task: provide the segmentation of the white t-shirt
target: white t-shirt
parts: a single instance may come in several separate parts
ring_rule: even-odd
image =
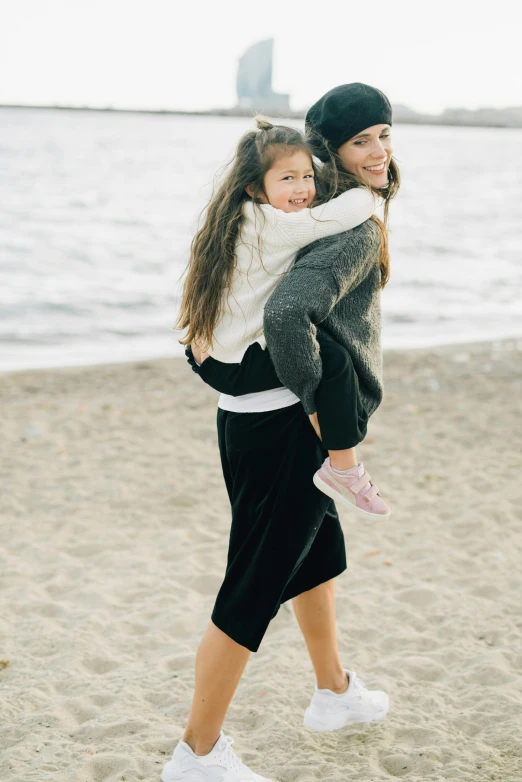
[[[228,395],[221,393],[218,402],[218,407],[226,411],[242,413],[252,413],[265,412],[284,408],[300,402],[298,397],[285,387],[281,387],[259,392],[236,396]],[[201,365],[194,359],[197,366]]]
[[[234,397],[226,394],[221,394],[218,401],[218,407],[227,411],[242,413],[254,413],[265,412],[285,408],[300,402],[299,398],[285,387],[284,387],[264,391],[252,393]]]

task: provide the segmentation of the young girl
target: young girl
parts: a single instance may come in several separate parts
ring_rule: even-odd
[[[290,298],[278,315],[276,324],[269,323],[268,351],[263,320],[263,310],[281,279],[292,268],[298,251],[317,240],[342,233],[363,223],[372,215],[379,201],[369,188],[359,187],[350,189],[320,206],[312,206],[316,194],[315,171],[310,149],[301,133],[295,129],[273,125],[263,118],[257,118],[258,132],[248,132],[240,141],[229,175],[209,205],[205,224],[193,241],[191,263],[185,286],[179,325],[189,329],[183,344],[196,343],[202,350],[199,362],[195,362],[191,350],[186,350],[189,360],[205,382],[222,393],[219,406],[232,411],[245,411],[252,402],[250,392],[273,389],[273,393],[256,400],[255,411],[269,410],[275,397],[289,406],[304,397],[284,388],[272,365],[272,354],[280,356],[277,344],[286,324],[295,302]],[[325,331],[320,328],[317,332],[322,368],[320,383],[314,390],[313,410],[308,410],[312,423],[329,454],[329,461],[313,478],[318,489],[360,514],[388,518],[390,511],[370,477],[356,461],[354,447],[365,438],[368,415],[359,393],[358,378],[349,352]],[[310,329],[310,323],[294,324],[287,324],[297,342],[300,333]],[[280,368],[285,374],[285,364],[294,362],[295,346],[290,348]],[[317,287],[301,294],[313,300],[321,293]],[[338,481],[349,482],[348,491],[339,490]]]

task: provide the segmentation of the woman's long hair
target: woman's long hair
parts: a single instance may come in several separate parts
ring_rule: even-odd
[[[345,170],[337,150],[316,131],[307,127],[307,138],[313,153],[324,162],[316,177],[317,193],[317,203],[323,203],[354,187],[371,187],[357,176]],[[381,275],[381,288],[385,287],[390,277],[390,260],[388,238],[388,218],[389,204],[398,192],[400,185],[400,172],[396,161],[392,157],[389,162],[388,173],[388,185],[381,189],[370,188],[379,194],[384,200],[384,222],[374,215],[370,218],[378,224],[381,234],[381,241],[379,259]]]
[[[175,328],[186,330],[184,338],[180,340],[181,344],[198,343],[203,350],[212,346],[212,334],[222,312],[223,292],[229,287],[236,259],[235,252],[243,217],[243,202],[251,199],[255,204],[264,193],[264,177],[275,161],[281,157],[303,149],[311,157],[311,151],[303,135],[299,130],[279,125],[273,125],[263,117],[256,117],[257,129],[248,132],[240,139],[233,160],[225,167],[221,182],[215,186],[209,203],[202,213],[203,223],[192,241],[187,273],[184,283],[180,312]],[[251,188],[251,195],[246,192],[247,187]]]

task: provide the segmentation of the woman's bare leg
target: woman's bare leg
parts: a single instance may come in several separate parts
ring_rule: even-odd
[[[340,659],[337,640],[335,605],[335,581],[332,579],[298,596],[292,600],[295,614],[306,643],[315,672],[317,681],[317,687],[321,689],[329,689],[337,693],[343,692],[347,689],[348,683],[347,677]]]
[[[250,656],[250,651],[234,641],[210,622],[197,651],[195,669],[195,687],[190,715],[183,739],[197,755],[207,755],[217,741],[229,706]]]
[[[358,465],[355,447],[354,448],[339,450],[328,450],[331,466],[337,470],[348,470]],[[309,416],[310,421],[319,439],[322,439],[318,419],[317,412]]]

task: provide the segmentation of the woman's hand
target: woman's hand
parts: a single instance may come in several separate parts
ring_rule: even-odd
[[[191,350],[194,357],[197,363],[201,365],[210,355],[206,352],[202,351],[200,347],[197,343],[193,342],[191,345]]]

